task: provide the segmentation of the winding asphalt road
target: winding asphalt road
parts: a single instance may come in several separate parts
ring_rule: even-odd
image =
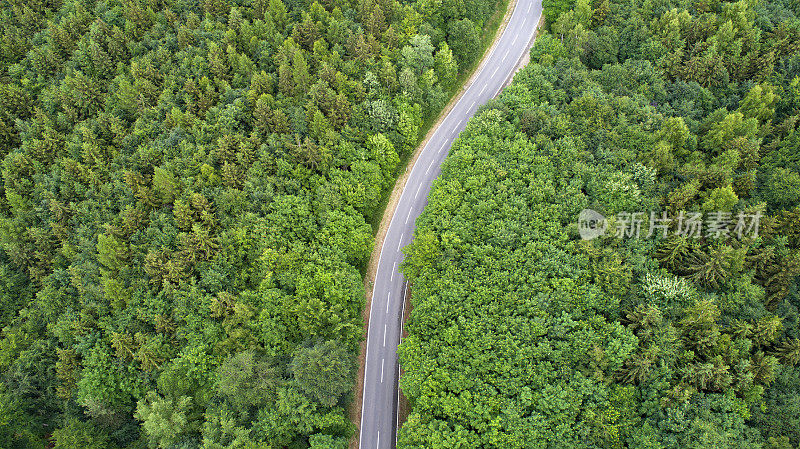
[[[394,448],[396,441],[399,368],[396,351],[400,340],[406,283],[398,268],[403,259],[402,247],[411,242],[416,219],[424,208],[433,181],[439,175],[440,165],[448,153],[450,146],[480,105],[497,95],[508,83],[532,44],[534,35],[542,13],[541,0],[518,0],[503,33],[462,96],[432,135],[413,166],[392,218],[381,250],[374,286],[367,339],[363,397],[359,444],[362,449]]]

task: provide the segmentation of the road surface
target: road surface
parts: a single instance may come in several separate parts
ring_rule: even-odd
[[[411,242],[416,219],[424,208],[430,188],[440,171],[440,165],[448,153],[450,146],[480,105],[497,95],[511,78],[529,49],[542,13],[541,0],[517,0],[513,13],[503,33],[459,100],[432,135],[413,166],[390,223],[380,254],[373,291],[367,340],[362,409],[359,442],[361,449],[391,449],[395,447],[396,435],[399,369],[396,350],[400,340],[406,280],[397,270],[403,259],[402,248]]]

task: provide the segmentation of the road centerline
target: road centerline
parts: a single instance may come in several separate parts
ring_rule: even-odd
[[[392,215],[385,217],[389,222],[381,247],[373,282],[373,298],[382,296],[382,292],[386,292],[385,314],[380,314],[379,309],[369,311],[363,379],[361,424],[359,430],[359,448],[395,449],[399,419],[393,398],[399,400],[400,391],[397,385],[401,370],[396,345],[402,341],[405,295],[400,300],[401,307],[391,307],[391,292],[395,290],[405,291],[407,283],[398,269],[404,257],[402,246],[412,241],[415,224],[410,218],[412,211],[420,212],[426,202],[418,197],[425,185],[430,191],[434,166],[443,162],[450,147],[467,122],[487,99],[496,96],[514,73],[531,40],[528,36],[534,34],[536,23],[526,30],[527,17],[524,12],[540,14],[542,0],[518,0],[501,35],[496,37],[493,45],[459,98],[431,134],[428,143],[420,149],[416,162],[406,168],[408,177],[399,194],[399,199]],[[385,378],[386,358],[390,359],[388,370],[397,369],[397,377]],[[382,339],[378,340],[379,324],[385,324]],[[376,357],[381,359],[380,376],[375,365]],[[381,443],[381,432],[385,435],[389,432],[388,442]],[[395,259],[382,264],[380,256]],[[404,241],[406,231],[412,235],[408,242]],[[416,183],[417,187],[412,198],[410,189]],[[397,252],[388,250],[393,244],[397,244]],[[402,276],[394,282],[395,272]],[[483,77],[484,71],[493,75]],[[405,222],[401,215],[406,210]],[[390,335],[388,324],[393,324]],[[386,269],[392,270],[387,277]],[[379,300],[369,304],[378,305]],[[455,128],[450,128],[455,120]]]

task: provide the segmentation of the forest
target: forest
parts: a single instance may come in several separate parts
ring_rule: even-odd
[[[346,409],[352,398],[359,343],[363,340],[364,268],[373,246],[373,220],[400,170],[399,162],[418,144],[426,121],[436,116],[454,92],[456,80],[481,54],[481,32],[502,2],[439,0],[3,0],[0,4],[0,364],[0,448],[112,449],[345,448],[355,429]]]
[[[792,0],[579,0],[574,2],[544,1],[547,24],[531,51],[531,62],[498,98],[483,106],[454,144],[418,223],[403,269],[410,282],[412,310],[399,351],[404,374],[400,382],[411,411],[399,434],[398,448],[484,448],[788,449],[800,447],[800,106],[800,3]],[[720,235],[687,236],[678,233],[674,222],[650,237],[628,238],[609,232],[591,240],[582,238],[578,219],[585,208],[609,217],[638,212],[688,213],[761,216],[758,232],[735,232],[736,219],[716,229]]]

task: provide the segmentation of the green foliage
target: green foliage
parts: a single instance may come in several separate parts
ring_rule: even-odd
[[[348,442],[345,440],[340,438],[336,438],[329,435],[321,434],[316,434],[309,437],[310,449],[346,449],[348,446]]]
[[[452,50],[459,67],[463,67],[473,60],[478,57],[478,53],[480,44],[480,37],[477,29],[474,23],[468,17],[464,19],[452,22],[448,28],[448,35],[447,42]]]
[[[436,70],[436,74],[441,85],[447,90],[452,89],[455,85],[458,69],[458,65],[452,52],[446,42],[442,42],[442,43],[434,58],[434,65]]]
[[[412,408],[397,440],[400,448],[461,447],[503,448],[618,447],[645,448],[796,447],[797,365],[800,355],[797,332],[799,253],[796,173],[800,173],[795,95],[800,20],[781,2],[615,2],[581,0],[575,3],[543,2],[551,33],[540,35],[531,52],[531,62],[495,102],[472,119],[451,150],[420,218],[402,269],[410,281],[413,308],[399,352],[404,371],[400,384]],[[668,228],[668,236],[647,236],[646,220],[639,239],[605,236],[589,241],[580,240],[575,222],[585,207],[607,214],[656,211],[706,213],[706,219],[732,217],[726,232],[689,238],[675,235],[676,222]],[[759,237],[737,234],[738,214],[761,216]]]
[[[113,449],[117,447],[110,439],[111,438],[89,422],[83,422],[76,419],[71,419],[66,425],[53,431],[52,436],[53,444],[54,449],[79,449],[83,448],[90,449]]]
[[[559,39],[549,34],[541,34],[535,41],[533,46],[530,51],[531,60],[544,65],[551,64],[557,59],[568,56],[566,49]]]
[[[434,48],[430,41],[430,37],[426,35],[416,35],[410,41],[401,51],[400,66],[406,68],[410,68],[416,76],[422,75],[427,69],[433,66],[434,62]]]
[[[348,3],[269,0],[180,2],[59,0],[10,1],[0,8],[0,147],[0,447],[44,447],[50,437],[57,447],[267,447],[271,448],[338,447],[354,433],[347,412],[355,358],[363,332],[363,270],[372,251],[374,219],[400,171],[400,160],[417,146],[424,121],[438,115],[455,86],[456,76],[478,57],[475,39],[500,2],[484,0],[444,7],[369,0]],[[471,27],[457,57],[444,36],[465,23]],[[336,351],[306,345],[318,341],[338,341]],[[333,357],[329,371],[312,371],[311,366],[325,366],[326,357]]]
[[[338,341],[326,341],[307,348],[302,346],[294,356],[290,365],[291,372],[300,389],[310,398],[328,406],[333,406],[341,399],[343,395],[352,389],[353,381],[352,377],[355,369],[353,362],[348,356],[348,350]]]
[[[277,389],[283,382],[282,376],[277,367],[262,360],[251,351],[245,351],[232,356],[217,369],[217,380],[215,386],[218,394],[235,407],[240,409],[263,404],[268,401],[269,397],[275,394]]]
[[[145,398],[139,401],[136,412],[134,416],[142,422],[142,427],[151,448],[163,448],[170,447],[175,443],[179,441],[182,435],[191,433],[197,421],[190,421],[187,411],[192,403],[192,398],[184,396],[175,399],[163,398],[153,391],[150,391]]]
[[[45,445],[45,440],[32,430],[41,425],[36,418],[24,412],[21,408],[23,404],[12,395],[7,393],[5,388],[0,387],[0,427],[0,443],[4,447],[11,447],[28,449],[39,448]]]
[[[800,374],[798,368],[786,366],[778,370],[773,384],[764,396],[764,407],[754,408],[753,420],[761,429],[763,434],[771,439],[786,439],[791,445],[796,446],[800,441],[800,420],[795,412],[800,404],[800,396],[796,388],[800,381]]]
[[[544,14],[548,24],[554,23],[562,13],[569,11],[575,5],[575,0],[543,0],[542,5]]]

